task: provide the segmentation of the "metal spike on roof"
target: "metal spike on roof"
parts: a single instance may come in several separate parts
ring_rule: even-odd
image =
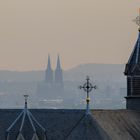
[[[29,102],[27,102],[29,95],[24,95],[25,101],[25,107],[27,110],[27,103]]]

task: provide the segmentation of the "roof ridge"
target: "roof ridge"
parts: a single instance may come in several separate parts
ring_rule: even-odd
[[[78,119],[78,121],[72,128],[69,133],[65,136],[64,140],[65,140],[69,137],[72,132],[79,124],[85,117],[85,113],[80,119],[79,121]]]

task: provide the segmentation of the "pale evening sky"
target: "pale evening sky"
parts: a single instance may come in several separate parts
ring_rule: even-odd
[[[0,70],[6,69],[9,70],[18,70],[22,71],[29,70],[40,70],[46,68],[48,52],[51,56],[53,67],[55,69],[57,53],[59,53],[61,58],[62,64],[64,69],[68,69],[82,63],[110,63],[119,64],[126,63],[136,41],[138,32],[136,24],[131,21],[138,15],[138,10],[140,6],[140,0],[4,0],[0,2]]]

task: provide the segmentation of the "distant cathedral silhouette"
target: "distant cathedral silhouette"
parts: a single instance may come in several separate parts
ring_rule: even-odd
[[[54,73],[51,67],[51,65],[50,54],[48,57],[48,62],[47,69],[45,73],[45,82],[52,85],[53,84],[61,85],[62,87],[63,83],[63,74],[61,66],[59,54],[57,60],[57,65]]]
[[[45,78],[44,78],[45,80],[38,84],[37,93],[38,95],[39,93],[40,97],[49,99],[53,99],[57,97],[57,98],[61,98],[61,97],[63,93],[63,87],[64,89],[63,80],[63,71],[61,67],[61,64],[59,55],[58,54],[56,69],[54,70],[52,69],[51,64],[51,59],[49,54],[48,56],[48,60],[47,69],[45,71]]]

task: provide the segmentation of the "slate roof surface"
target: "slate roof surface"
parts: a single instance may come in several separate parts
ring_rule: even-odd
[[[50,140],[140,140],[140,112],[136,111],[120,110],[97,110],[91,111],[91,115],[87,116],[85,116],[85,110],[60,110],[38,109],[31,109],[30,111],[34,116],[39,123],[46,129],[47,133],[47,139]],[[0,140],[5,140],[5,133],[7,129],[17,117],[20,113],[22,111],[19,109],[0,109]]]
[[[112,140],[140,140],[140,111],[122,110],[95,110],[97,111],[93,111],[92,113],[95,119],[99,124],[102,129],[108,134],[111,139]]]
[[[29,140],[28,139],[32,140],[33,137],[37,137],[40,140],[46,140],[46,134],[45,127],[44,129],[31,113],[27,108],[24,108],[24,109],[13,122],[7,130],[6,132],[6,136],[8,140],[12,140],[14,139],[16,140],[18,136],[19,137],[23,137],[25,140]]]

